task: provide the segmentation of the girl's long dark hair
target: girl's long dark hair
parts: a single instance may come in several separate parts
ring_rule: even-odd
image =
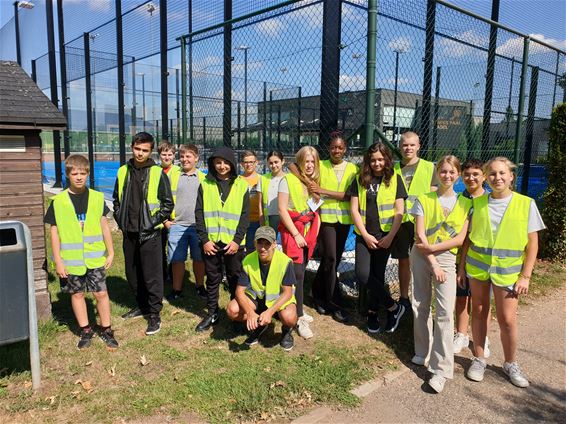
[[[368,188],[372,178],[373,174],[371,167],[371,157],[373,153],[380,152],[384,158],[383,182],[387,186],[389,186],[391,179],[394,175],[393,160],[391,152],[387,146],[379,141],[370,146],[364,154],[359,177],[359,182],[363,187]]]

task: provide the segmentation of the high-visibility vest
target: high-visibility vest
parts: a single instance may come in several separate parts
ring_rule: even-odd
[[[376,198],[377,208],[378,208],[380,228],[384,232],[389,232],[391,229],[393,224],[395,213],[395,203],[397,191],[397,176],[394,174],[391,178],[389,185],[389,187],[382,182],[379,187]],[[364,227],[366,222],[367,198],[366,188],[361,185],[358,176],[357,179],[359,205],[359,209]],[[359,235],[361,234],[357,228],[355,228],[355,232]]]
[[[86,217],[82,230],[74,206],[69,196],[68,189],[53,197],[53,205],[58,234],[60,239],[60,254],[66,269],[69,274],[80,276],[86,274],[87,270],[103,267],[106,261],[106,247],[104,242],[101,224],[104,208],[104,197],[103,193],[89,189]]]
[[[151,217],[157,214],[160,209],[160,202],[158,198],[158,191],[160,179],[163,172],[162,167],[155,165],[150,167],[149,180],[147,188],[146,199],[150,212]],[[128,165],[122,165],[118,171],[118,197],[120,202],[122,202],[123,189],[128,175]],[[162,224],[155,227],[157,228],[161,228]]]
[[[408,195],[407,199],[405,201],[405,213],[403,218],[403,222],[414,222],[414,217],[408,213],[417,197],[422,194],[429,193],[432,179],[434,172],[434,164],[423,159],[419,159],[413,178],[409,187],[408,188],[406,182],[403,176],[399,161],[395,163],[394,168],[395,173],[401,176]]]
[[[181,168],[177,167],[171,170],[168,175],[170,182],[172,194],[173,202],[175,205],[176,203],[177,192],[179,180],[182,173]],[[202,182],[206,175],[202,172],[200,170],[196,170],[197,175],[199,182]],[[174,207],[171,213],[171,220],[175,220],[175,212]]]
[[[215,242],[221,242],[228,244],[233,241],[241,215],[244,197],[248,189],[248,183],[239,175],[233,182],[226,201],[222,204],[218,187],[216,181],[206,178],[201,182],[203,193],[203,200],[204,218],[209,240]],[[245,245],[245,236],[241,243],[241,245]]]
[[[456,203],[449,215],[445,217],[436,192],[430,192],[417,197],[423,208],[424,214],[424,218],[425,234],[430,245],[437,244],[455,237],[460,233],[472,206],[472,200],[461,195],[458,196]],[[456,255],[458,248],[454,248],[449,251]]]
[[[250,279],[250,284],[245,291],[252,299],[265,299],[265,303],[268,308],[272,306],[280,296],[283,291],[283,287],[282,282],[287,269],[292,260],[281,251],[275,249],[268,273],[265,286],[262,281],[258,253],[255,251],[246,256],[242,263],[243,269]],[[295,288],[293,285],[293,294],[290,300],[285,303],[279,310],[282,310],[290,304],[297,303],[294,294]]]
[[[345,169],[343,177],[339,184],[331,162],[330,160],[324,160],[320,162],[321,188],[336,192],[345,192],[358,173],[358,169],[356,165],[348,162]],[[320,217],[322,222],[331,223],[352,224],[352,220],[349,209],[350,205],[349,200],[340,201],[330,198],[326,198],[320,209]]]
[[[466,272],[472,278],[483,281],[490,280],[493,284],[503,287],[511,286],[517,281],[523,266],[525,255],[525,251],[528,241],[528,223],[531,199],[518,193],[514,192],[495,235],[492,230],[488,207],[488,194],[473,199],[473,210],[470,236],[471,243],[467,252],[466,263]]]
[[[262,201],[262,205],[264,221],[264,225],[269,225],[268,212],[268,205],[269,201],[268,196],[268,191],[270,183],[273,177],[271,172],[265,174],[260,176],[261,186]]]
[[[291,199],[294,207],[289,209],[299,213],[306,212],[310,210],[307,204],[307,197],[304,193],[302,182],[293,174],[286,174],[285,178],[286,178],[288,184],[289,192],[289,196]]]

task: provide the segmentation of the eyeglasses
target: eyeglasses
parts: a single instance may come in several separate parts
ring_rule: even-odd
[[[242,161],[243,165],[253,165],[257,163],[257,161],[243,161],[243,163]]]
[[[463,179],[470,179],[475,178],[473,179],[478,179],[484,174],[478,173],[468,174],[464,173],[463,175]]]

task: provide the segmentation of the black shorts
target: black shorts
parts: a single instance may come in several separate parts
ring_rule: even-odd
[[[85,292],[100,292],[107,291],[106,280],[106,273],[104,267],[93,269],[87,269],[87,272],[81,276],[69,274],[67,279],[60,279],[61,290],[62,292],[71,294]]]
[[[414,223],[410,222],[402,223],[393,241],[391,249],[391,254],[392,258],[397,259],[407,259],[414,243]]]
[[[261,299],[258,298],[256,299],[251,298],[249,295],[247,295],[249,299],[253,302],[256,308],[255,311],[258,315],[267,310],[268,309],[265,302],[265,298]]]

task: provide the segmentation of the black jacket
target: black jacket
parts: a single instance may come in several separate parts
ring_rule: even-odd
[[[127,163],[128,171],[124,185],[122,199],[121,203],[118,194],[118,178],[116,181],[113,195],[114,217],[120,229],[124,232],[135,233],[139,233],[140,242],[146,241],[160,234],[160,230],[156,229],[155,227],[167,220],[170,216],[174,207],[169,180],[165,173],[162,173],[159,183],[157,196],[160,203],[160,210],[153,216],[151,216],[149,206],[146,202],[150,168],[156,164],[151,158],[142,167],[136,167],[132,158]]]
[[[236,168],[236,160],[234,152],[230,147],[221,147],[214,150],[208,161],[208,173],[206,178],[211,181],[215,181],[219,189],[219,193],[222,201],[226,200],[230,192],[232,186],[237,177]],[[204,220],[203,195],[202,184],[199,188],[196,202],[195,211],[196,228],[199,240],[203,245],[209,241],[208,234]],[[243,201],[241,214],[233,241],[239,245],[245,237],[249,224],[249,193],[246,191]],[[218,179],[213,163],[214,158],[219,157],[229,161],[231,165],[231,177],[227,180],[222,180]]]

